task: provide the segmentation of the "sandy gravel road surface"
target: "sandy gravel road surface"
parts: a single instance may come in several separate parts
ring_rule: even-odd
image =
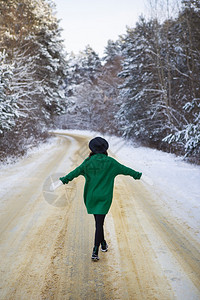
[[[0,280],[0,299],[4,300],[75,299],[142,299],[156,299],[160,300],[175,299],[200,299],[200,246],[197,240],[170,215],[165,208],[158,205],[157,200],[151,192],[152,186],[147,187],[142,181],[135,181],[129,176],[118,176],[115,181],[114,200],[110,211],[105,220],[105,231],[110,250],[106,253],[100,253],[100,259],[97,263],[91,261],[94,233],[94,223],[93,216],[87,214],[83,201],[83,192],[84,180],[81,176],[68,185],[63,185],[54,193],[49,190],[49,183],[54,175],[67,173],[82,162],[84,150],[90,138],[85,135],[60,135],[55,138],[55,142],[44,151],[36,152],[11,168],[5,170],[0,179],[0,184],[5,188],[1,202],[0,225],[0,253],[1,257]]]

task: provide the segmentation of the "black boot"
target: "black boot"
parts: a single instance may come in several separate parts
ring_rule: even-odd
[[[101,251],[103,252],[107,252],[108,250],[108,246],[105,240],[104,239],[101,243]]]
[[[92,255],[91,259],[94,261],[99,260],[98,253],[98,246],[94,246]]]

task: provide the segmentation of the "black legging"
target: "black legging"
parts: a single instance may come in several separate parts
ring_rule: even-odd
[[[99,247],[100,243],[104,240],[104,231],[103,227],[104,221],[106,215],[100,214],[94,214],[96,228],[95,235],[95,241],[94,245]]]

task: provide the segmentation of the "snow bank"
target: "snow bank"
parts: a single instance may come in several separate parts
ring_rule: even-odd
[[[50,150],[55,151],[54,148],[56,144],[57,138],[49,138],[48,142],[42,143],[39,146],[31,148],[26,154],[24,157],[18,159],[17,162],[13,162],[12,157],[9,161],[9,157],[6,163],[2,163],[0,166],[0,184],[1,186],[0,191],[0,195],[1,205],[4,199],[4,195],[8,193],[9,192],[11,187],[17,189],[19,184],[21,184],[21,182],[20,182],[22,178],[26,178],[32,171],[35,167],[35,161],[31,159],[35,155],[40,158],[41,162],[43,158],[44,157],[47,150],[50,152]]]
[[[109,138],[110,147],[120,161],[138,171],[140,171],[149,178],[150,185],[147,188],[151,189],[151,193],[153,192],[156,198],[160,197],[160,205],[164,205],[170,212],[170,214],[175,216],[180,223],[187,225],[187,228],[191,230],[192,235],[200,240],[200,166],[193,165],[185,162],[181,157],[176,157],[175,155],[144,147],[136,147],[130,143],[125,142],[118,138]],[[153,186],[150,186],[152,181]]]
[[[18,164],[23,160],[33,155],[34,154],[42,152],[49,149],[54,145],[56,140],[58,140],[54,137],[50,137],[47,142],[40,143],[39,145],[35,146],[33,146],[29,145],[29,149],[24,156],[18,158],[14,157],[11,156],[6,159],[6,161],[0,163],[0,172],[4,170],[9,168],[14,165],[16,166]]]

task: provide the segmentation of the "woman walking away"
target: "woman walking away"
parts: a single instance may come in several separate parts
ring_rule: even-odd
[[[114,181],[115,177],[120,174],[125,175],[129,175],[136,179],[140,179],[142,174],[142,173],[136,171],[121,164],[114,159],[108,156],[107,150],[109,146],[107,141],[100,137],[96,137],[89,142],[89,147],[91,151],[89,157],[85,159],[81,165],[64,177],[59,178],[63,184],[67,184],[67,183],[82,174],[85,178],[84,197],[84,202],[86,206],[88,214],[94,214],[96,229],[95,233],[94,246],[92,254],[92,260],[99,260],[98,253],[99,247],[101,244],[101,251],[106,252],[108,248],[108,246],[104,238],[104,231],[103,226],[105,217],[109,210],[112,202]]]

